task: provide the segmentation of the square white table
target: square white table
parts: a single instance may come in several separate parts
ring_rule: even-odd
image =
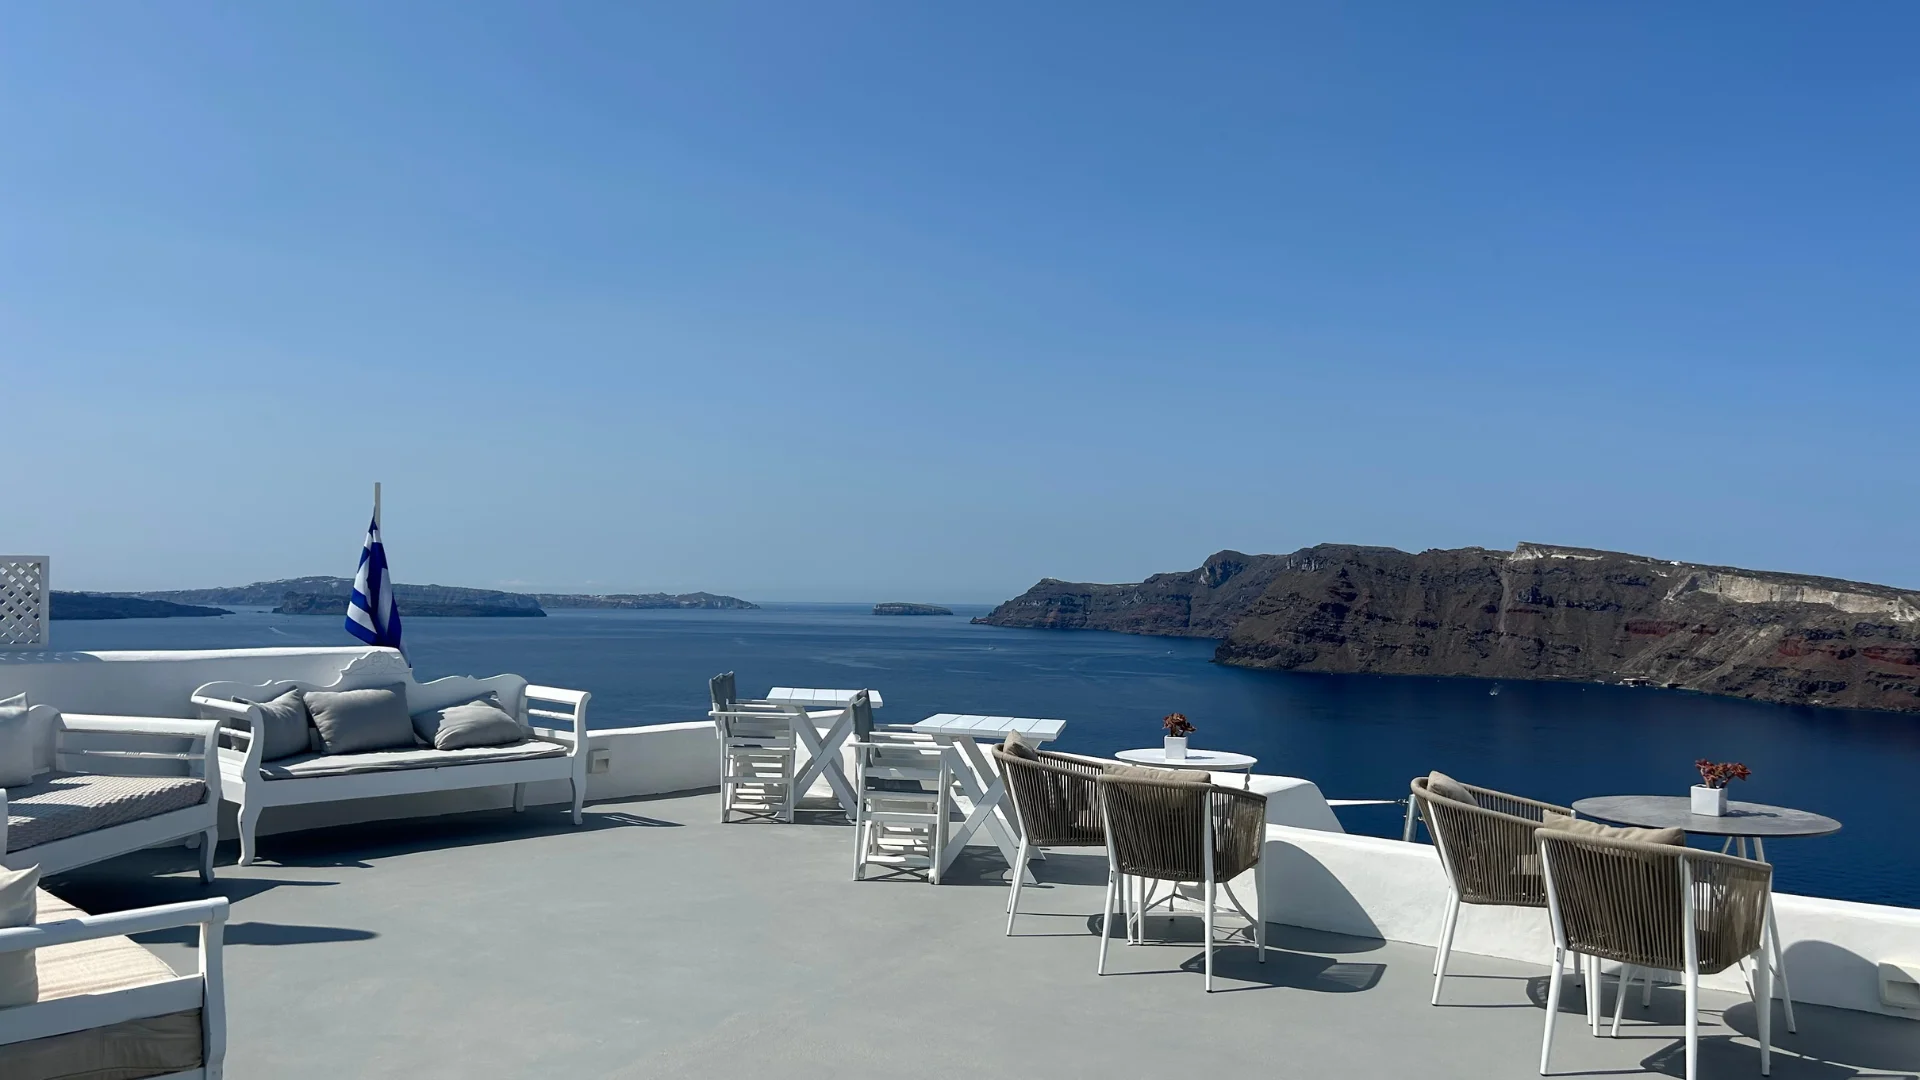
[[[795,778],[795,796],[803,795],[816,779],[824,775],[837,800],[850,817],[855,813],[856,798],[841,762],[841,747],[852,734],[853,715],[848,706],[860,690],[774,687],[759,701],[784,707],[796,713],[795,733],[810,754],[809,761]],[[805,712],[809,707],[841,710],[823,737]],[[870,704],[877,709],[883,706],[883,699],[877,691],[869,691]]]
[[[940,869],[944,875],[968,840],[983,825],[1009,864],[1028,881],[1032,874],[1018,859],[1018,825],[1002,805],[1006,792],[1005,782],[976,740],[1000,741],[1016,731],[1034,746],[1057,738],[1064,727],[1064,720],[956,714],[935,714],[913,725],[913,731],[931,737],[952,755],[954,777],[972,806],[958,830],[947,840]]]

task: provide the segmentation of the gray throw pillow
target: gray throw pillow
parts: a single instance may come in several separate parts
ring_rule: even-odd
[[[407,710],[404,684],[337,692],[311,691],[304,694],[305,703],[326,754],[341,754],[393,749],[409,749],[415,746],[414,729]]]
[[[0,867],[0,929],[34,925],[36,920],[39,868],[35,866],[18,871],[10,871]],[[31,1004],[39,998],[35,949],[0,953],[0,1008]]]
[[[26,697],[23,693],[0,701],[0,788],[14,787],[31,783],[35,774],[33,735],[28,719],[29,709]]]
[[[262,761],[272,761],[309,752],[312,747],[311,718],[301,690],[294,688],[267,702],[257,703],[262,724],[254,736],[263,742]]]
[[[528,733],[517,720],[500,706],[497,695],[490,693],[476,699],[414,714],[412,718],[413,728],[421,740],[441,750],[510,745],[527,739]]]

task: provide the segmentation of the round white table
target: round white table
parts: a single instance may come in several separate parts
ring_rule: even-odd
[[[1164,747],[1121,750],[1114,756],[1119,760],[1132,764],[1161,768],[1221,772],[1239,771],[1245,774],[1245,787],[1250,788],[1251,771],[1258,759],[1252,756],[1230,752],[1188,748],[1184,759],[1167,759]]]

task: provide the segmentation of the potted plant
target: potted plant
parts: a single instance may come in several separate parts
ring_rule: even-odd
[[[1163,719],[1163,727],[1166,732],[1164,743],[1164,758],[1169,761],[1185,761],[1187,750],[1187,738],[1196,728],[1182,713],[1175,712],[1168,715]]]
[[[1750,778],[1751,770],[1742,763],[1735,762],[1715,763],[1703,758],[1695,763],[1703,782],[1691,788],[1691,810],[1695,815],[1724,816],[1728,807],[1728,796],[1727,785],[1733,780],[1744,780]]]

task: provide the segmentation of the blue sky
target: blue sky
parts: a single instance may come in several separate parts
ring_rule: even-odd
[[[386,482],[389,553],[401,580],[595,589],[710,589],[765,599],[999,600],[1045,576],[1114,581],[1192,566],[1219,547],[1275,552],[1332,540],[1421,548],[1538,540],[1918,586],[1920,383],[1920,9],[1910,5],[1690,5],[521,4],[21,5],[0,37],[0,349],[10,446],[0,547],[51,555],[61,588],[175,587],[352,570],[375,478]]]

